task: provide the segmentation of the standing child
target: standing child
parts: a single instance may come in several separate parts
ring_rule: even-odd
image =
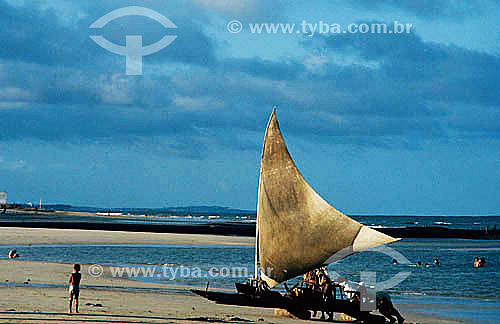
[[[79,304],[80,280],[81,281],[80,265],[79,264],[75,264],[73,268],[74,269],[70,276],[69,281],[70,285],[69,290],[69,313],[73,312],[72,311],[72,306],[73,298],[75,301],[75,310],[77,314],[79,312],[78,308]]]

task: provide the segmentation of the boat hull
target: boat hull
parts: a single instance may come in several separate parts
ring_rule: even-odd
[[[286,308],[291,306],[288,300],[284,297],[280,295],[279,297],[275,296],[260,296],[244,294],[234,293],[217,292],[213,291],[195,290],[190,290],[194,293],[215,302],[219,304],[233,305],[244,306],[256,307],[271,308]]]
[[[257,307],[265,308],[284,309],[301,319],[309,319],[311,316],[311,312],[315,312],[320,311],[327,312],[344,313],[361,321],[372,324],[385,323],[384,317],[366,312],[359,311],[359,306],[347,300],[337,300],[327,305],[318,303],[312,299],[305,299],[301,298],[293,299],[282,295],[276,292],[272,294],[264,296],[239,293],[230,293],[213,291],[199,290],[190,290],[194,293],[198,295],[220,304],[240,306]]]

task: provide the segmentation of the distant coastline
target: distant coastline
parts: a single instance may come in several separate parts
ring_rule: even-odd
[[[63,204],[54,204],[44,205],[43,208],[37,208],[29,205],[19,204],[7,204],[1,206],[1,211],[8,213],[20,213],[41,214],[48,215],[53,214],[83,216],[152,216],[160,214],[170,214],[175,215],[190,214],[194,215],[209,214],[237,215],[256,216],[256,210],[237,209],[229,207],[217,206],[191,206],[173,207],[151,208],[107,208],[80,206],[75,206]]]
[[[122,218],[126,218],[130,216],[124,215],[120,213],[110,212],[109,213],[103,212],[74,211],[62,210],[43,209],[33,208],[6,208],[3,213],[8,214],[29,214],[52,215],[56,215],[77,216],[98,217],[100,216]]]
[[[4,209],[3,213],[8,214],[36,214],[51,215],[55,214],[72,216],[97,216],[97,214],[95,213],[88,212],[70,211],[56,210],[52,210],[33,208],[6,208],[8,209]]]

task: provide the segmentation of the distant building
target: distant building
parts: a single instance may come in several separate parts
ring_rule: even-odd
[[[0,192],[0,205],[3,205],[7,204],[7,194],[6,190],[4,190]]]

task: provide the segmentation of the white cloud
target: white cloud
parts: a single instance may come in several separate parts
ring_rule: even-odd
[[[10,102],[0,101],[0,109],[14,109],[23,108],[27,107],[29,103],[27,102]]]
[[[5,87],[0,89],[0,109],[15,109],[27,107],[30,101],[32,101],[32,95],[27,91],[23,89],[15,87]]]
[[[15,171],[20,169],[24,169],[28,167],[28,166],[25,160],[8,161],[2,156],[0,156],[0,170]]]
[[[18,101],[21,99],[25,100],[26,99],[30,99],[31,97],[30,93],[27,91],[23,89],[15,87],[3,87],[5,88],[0,88],[0,101]]]
[[[99,81],[98,90],[103,103],[109,104],[113,104],[124,105],[133,103],[133,98],[130,96],[132,88],[134,87],[135,83],[125,76],[120,74],[114,74],[109,78],[102,76]]]
[[[188,110],[194,110],[192,111],[201,110],[211,110],[225,107],[224,106],[224,102],[220,100],[214,98],[206,97],[199,97],[197,98],[181,96],[178,96],[173,99],[173,101],[176,105],[187,109]]]
[[[228,0],[194,0],[195,3],[203,7],[211,9],[222,13],[229,14],[239,14],[250,11],[254,11],[256,8],[256,1],[242,0],[238,1]]]
[[[254,0],[194,0],[194,3],[203,9],[212,11],[229,18],[246,21],[249,17],[253,21],[257,20],[285,18],[285,10],[289,8],[289,4],[279,0],[270,1]]]

